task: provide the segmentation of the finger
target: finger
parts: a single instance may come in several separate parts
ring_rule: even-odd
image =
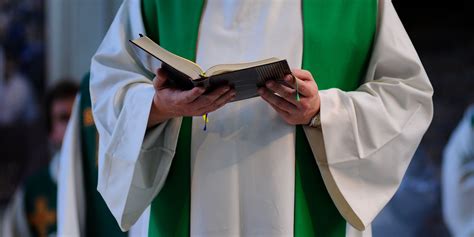
[[[153,81],[153,85],[155,89],[155,90],[159,90],[163,88],[167,80],[168,79],[166,74],[164,72],[161,68],[157,70],[156,78]]]
[[[209,104],[204,104],[194,105],[192,106],[200,111],[199,114],[203,114],[211,112],[225,104],[235,97],[235,91],[231,90],[229,91],[228,91],[222,95],[217,99],[211,103]],[[196,107],[199,106],[201,107]]]
[[[216,100],[226,93],[229,93],[227,92],[232,91],[232,89],[231,87],[226,85],[227,86],[221,86],[215,89],[206,95],[206,96],[214,101]]]
[[[205,90],[204,88],[200,87],[194,87],[193,89],[185,91],[181,91],[177,93],[177,97],[176,99],[178,102],[178,104],[188,104],[192,103],[198,99],[198,98],[204,94]]]
[[[295,89],[295,82],[294,78],[296,78],[291,74],[289,74],[284,77],[283,76],[283,81],[284,81],[286,86],[289,87],[293,89]]]
[[[262,98],[270,104],[275,106],[280,109],[285,111],[291,114],[296,112],[297,109],[296,106],[282,98],[274,94],[269,90],[266,88],[260,88],[258,91]]]
[[[291,116],[292,115],[287,112],[280,109],[279,108],[272,105],[271,105],[272,107],[285,122],[289,124],[295,125],[294,121],[293,123],[291,117]]]
[[[232,89],[228,86],[223,86],[214,90],[208,94],[203,95],[196,99],[197,100],[193,102],[193,106],[196,108],[202,108],[208,106],[213,103],[223,95],[231,90]]]
[[[219,109],[234,99],[236,95],[235,91],[229,91],[222,96],[212,104],[206,108],[205,107],[201,113],[202,114],[206,114],[215,111]]]
[[[294,69],[293,68],[292,73],[295,77],[301,79],[299,80],[308,81],[314,80],[312,75],[310,71],[298,69]]]
[[[273,81],[268,81],[266,84],[267,88],[268,88],[272,91],[278,94],[278,95],[296,106],[298,106],[299,102],[296,99],[296,90],[281,84],[282,83],[277,83]]]
[[[294,124],[292,125],[296,124],[293,122],[291,116],[292,118],[291,114],[286,111],[283,110],[271,104],[270,105],[278,114],[283,120],[289,124]]]
[[[286,82],[298,91],[299,94],[305,97],[309,97],[313,95],[317,92],[317,86],[315,82],[316,81],[307,81],[301,80],[301,79],[290,75],[284,78],[285,82]]]
[[[236,94],[235,90],[230,90],[220,97],[213,103],[216,104],[225,104],[231,101],[236,97]]]

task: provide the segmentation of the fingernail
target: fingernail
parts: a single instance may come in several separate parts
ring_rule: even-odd
[[[284,80],[289,82],[292,81],[292,76],[290,75],[286,75],[288,76],[285,76]]]
[[[272,81],[268,81],[267,83],[266,81],[266,86],[270,87],[274,86],[274,82]]]

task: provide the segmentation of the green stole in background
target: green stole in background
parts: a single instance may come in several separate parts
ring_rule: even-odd
[[[86,206],[81,208],[85,208],[86,222],[85,233],[82,233],[83,236],[94,237],[108,236],[121,237],[127,236],[127,233],[122,232],[105,202],[97,190],[98,176],[98,158],[97,149],[98,135],[92,115],[89,85],[90,76],[89,73],[83,77],[80,88],[81,97],[79,102],[80,108],[79,120],[80,124],[80,143],[81,141],[83,175],[84,179],[85,201]]]
[[[308,0],[302,2],[303,26],[303,63],[302,68],[311,71],[317,82],[320,90],[331,88],[339,88],[346,91],[356,90],[365,74],[371,51],[376,28],[377,8],[377,0],[359,0],[355,1],[335,0]],[[346,223],[332,201],[327,191],[305,135],[301,126],[296,127],[296,155],[294,227],[294,236],[344,236]],[[165,185],[152,203],[149,227],[149,236],[190,236],[190,186],[191,180],[190,155],[192,118],[183,118],[176,152]],[[142,11],[147,35],[166,49],[195,62],[199,26],[204,5],[203,0],[142,0]]]
[[[43,167],[25,180],[24,188],[23,205],[27,220],[29,231],[31,237],[38,237],[56,235],[57,231],[57,182],[52,178],[50,170],[51,162],[46,166]]]

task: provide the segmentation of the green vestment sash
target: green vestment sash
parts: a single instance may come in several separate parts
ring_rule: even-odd
[[[346,91],[355,90],[360,84],[366,71],[366,66],[369,59],[376,28],[377,8],[377,0],[356,0],[352,1],[338,0],[310,0],[302,2],[303,22],[303,68],[311,72],[318,84],[319,89],[339,88]],[[308,142],[301,126],[296,127],[296,148],[294,236],[344,236],[346,223],[332,201],[326,189]],[[149,227],[149,236],[190,236],[190,172],[191,118],[184,118],[180,131],[176,153],[164,187],[152,203]],[[168,50],[195,62],[199,26],[204,4],[203,0],[172,0],[142,0],[142,11],[147,35]]]
[[[44,236],[55,235],[57,231],[57,183],[52,179],[50,171],[50,166],[45,166],[26,180],[24,187],[24,197],[23,202],[30,234],[34,237],[40,237]]]
[[[80,136],[82,155],[82,160],[84,183],[86,211],[86,224],[84,236],[93,237],[112,236],[116,237],[127,236],[127,233],[122,232],[102,197],[97,190],[98,176],[98,160],[97,147],[98,135],[92,115],[90,94],[89,87],[89,73],[83,77],[80,88],[81,97],[80,98],[80,111],[79,120],[81,129]]]

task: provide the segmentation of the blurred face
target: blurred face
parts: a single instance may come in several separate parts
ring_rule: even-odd
[[[50,137],[50,141],[55,148],[60,148],[66,129],[70,116],[72,112],[73,103],[75,98],[71,97],[72,98],[68,98],[58,99],[52,102],[51,117],[51,131],[49,135]]]

